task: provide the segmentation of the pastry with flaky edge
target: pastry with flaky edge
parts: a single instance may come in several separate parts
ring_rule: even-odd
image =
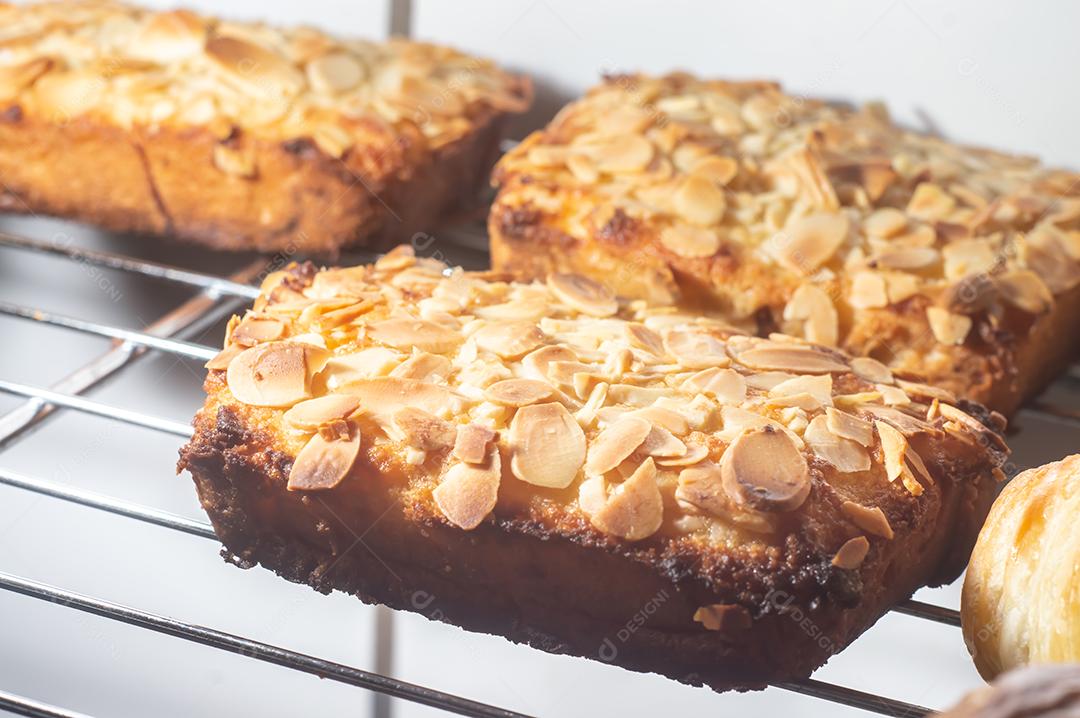
[[[1076,455],[1023,472],[1011,481],[996,500],[978,539],[966,576],[962,598],[962,617],[965,639],[981,676],[988,679],[1012,668],[1039,663],[1080,662],[1080,480],[1080,455]]]
[[[346,245],[398,242],[449,213],[471,206],[494,161],[505,117],[528,107],[532,93],[526,79],[505,73],[490,62],[438,46],[397,39],[380,42],[335,37],[310,28],[283,29],[206,17],[184,10],[154,12],[104,0],[0,6],[0,210],[71,217],[113,230],[173,235],[221,249],[333,254]]]
[[[748,688],[807,675],[918,587],[952,580],[963,566],[995,490],[1005,452],[1001,417],[935,388],[897,377],[883,364],[778,334],[766,339],[742,335],[713,320],[617,299],[606,287],[578,275],[554,274],[541,283],[515,283],[499,273],[453,270],[402,249],[369,266],[321,270],[305,264],[269,276],[252,310],[230,323],[223,353],[208,363],[207,400],[179,464],[193,474],[198,493],[229,558],[243,566],[261,564],[288,579],[413,611],[552,651],[591,657],[717,689]]]
[[[547,126],[505,156],[495,170],[499,193],[489,218],[494,267],[527,279],[555,271],[579,272],[602,279],[621,295],[719,312],[728,321],[760,334],[781,331],[881,361],[894,370],[916,372],[938,385],[1008,414],[1053,377],[1078,347],[1076,318],[1080,311],[1080,175],[1042,168],[1035,160],[964,147],[899,129],[876,104],[857,111],[784,93],[773,83],[709,81],[675,73],[664,77],[636,75],[612,77],[566,108]]]
[[[936,715],[940,718],[1080,718],[1080,664],[1028,667],[1011,671],[990,686],[974,691],[952,709]]]

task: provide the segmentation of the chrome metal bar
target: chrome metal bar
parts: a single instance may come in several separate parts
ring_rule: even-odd
[[[218,540],[210,523],[188,518],[90,491],[30,477],[0,468],[0,484],[13,487],[121,516],[207,539]]]
[[[85,714],[63,709],[38,701],[14,694],[0,689],[0,709],[15,715],[24,716],[31,718],[90,718]]]
[[[152,335],[145,332],[130,330],[36,309],[5,301],[0,301],[0,314],[28,319],[83,332],[130,342],[139,345],[197,359],[208,360],[217,354],[219,350],[185,341]]]
[[[73,592],[0,571],[0,588],[20,594],[168,635],[342,683],[381,692],[388,695],[462,715],[486,718],[524,718],[522,714],[342,664],[210,628],[147,612],[138,609]]]
[[[893,610],[899,613],[955,627],[961,627],[961,619],[959,611],[915,600],[908,600],[897,605]]]
[[[241,298],[219,301],[218,291],[204,290],[146,327],[145,333],[155,336],[172,337],[191,331],[196,331],[217,321],[222,314],[233,311]],[[78,394],[113,375],[145,353],[146,347],[122,341],[48,388],[66,394]],[[20,406],[0,416],[0,444],[40,422],[50,415],[54,407],[40,398],[31,398]],[[244,282],[264,271],[266,262],[260,259],[246,265],[229,277],[229,281]]]
[[[52,242],[47,242],[0,232],[0,245],[58,256],[84,263],[159,278],[224,294],[250,299],[257,297],[259,292],[257,287],[229,279],[155,262],[133,258],[123,255],[93,250]]]
[[[918,705],[812,679],[773,684],[775,687],[879,714],[896,718],[920,718],[933,712],[929,709]]]
[[[129,424],[153,429],[189,439],[192,433],[191,427],[185,424],[98,402],[74,395],[65,394],[18,383],[0,380],[0,391],[23,396],[39,398],[51,404],[74,409],[82,412],[112,419]]]

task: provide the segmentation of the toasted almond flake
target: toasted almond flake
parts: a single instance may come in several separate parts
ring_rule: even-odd
[[[601,475],[612,470],[626,459],[640,447],[652,429],[651,423],[639,417],[624,416],[598,434],[589,445],[585,467],[586,475]]]
[[[958,345],[963,343],[971,330],[973,323],[971,318],[960,314],[953,314],[940,307],[931,306],[926,309],[927,320],[935,338],[943,344]]]
[[[784,233],[773,238],[772,245],[776,258],[785,266],[793,271],[806,275],[812,274],[832,257],[847,238],[850,223],[846,215],[841,213],[823,212],[798,218],[789,223]]]
[[[868,448],[873,442],[873,427],[870,423],[851,414],[829,407],[826,411],[827,426],[830,431],[840,437],[854,441]]]
[[[894,208],[882,208],[875,211],[866,217],[863,223],[864,228],[868,234],[885,238],[889,238],[900,234],[907,227],[908,219],[906,213]]]
[[[660,241],[662,245],[680,257],[689,258],[701,258],[714,256],[720,246],[720,237],[713,229],[685,224],[676,224],[660,230]]]
[[[832,376],[828,374],[823,375],[803,376],[797,376],[779,383],[769,390],[769,396],[773,398],[794,396],[804,394],[813,398],[815,404],[814,408],[823,405],[828,405],[832,404],[833,382]]]
[[[489,323],[477,330],[473,336],[478,347],[491,352],[504,359],[515,359],[531,352],[544,343],[545,337],[543,331],[533,323],[525,321],[505,321]]]
[[[857,357],[850,360],[851,369],[854,374],[865,381],[876,383],[891,384],[894,380],[891,370],[885,365],[879,361],[870,357]]]
[[[460,334],[441,325],[429,321],[409,318],[391,318],[367,325],[368,336],[375,341],[397,349],[410,350],[415,348],[428,353],[443,354],[455,351],[464,339]]]
[[[532,378],[548,380],[550,364],[554,362],[572,362],[578,359],[576,353],[566,346],[558,345],[547,345],[539,348],[523,357],[521,361],[523,366]]]
[[[412,356],[391,371],[389,376],[407,379],[412,379],[420,381],[428,381],[443,379],[449,375],[452,369],[451,361],[444,356],[422,352]]]
[[[219,35],[209,39],[205,46],[205,52],[215,65],[225,72],[227,77],[239,87],[254,97],[271,101],[280,100],[297,94],[305,84],[303,75],[279,54],[241,38]]]
[[[765,371],[769,370],[811,374],[848,371],[849,367],[829,354],[807,347],[793,344],[789,346],[765,346],[744,351],[734,357],[737,362],[750,368]]]
[[[497,502],[499,486],[501,482],[501,459],[498,451],[490,451],[490,455],[484,462],[455,464],[449,468],[437,487],[432,491],[432,496],[442,514],[454,525],[465,530],[471,530],[477,527],[493,510]]]
[[[625,326],[626,335],[631,345],[636,348],[646,351],[658,357],[662,357],[666,354],[663,343],[662,337],[656,332],[642,324],[638,323],[627,323]]]
[[[36,81],[40,77],[54,67],[55,62],[52,58],[44,57],[38,57],[16,64],[7,64],[0,66],[0,100],[9,101],[16,98],[19,94]]]
[[[309,345],[287,342],[268,342],[247,349],[236,356],[229,364],[226,375],[227,384],[234,397],[240,402],[255,406],[281,407],[288,406],[310,397],[310,381],[312,375],[322,369],[329,355],[328,351]]]
[[[631,172],[644,169],[654,157],[654,146],[646,139],[639,135],[624,134],[603,137],[581,148],[601,171],[611,173]]]
[[[657,458],[656,462],[659,466],[668,467],[674,467],[691,466],[700,463],[709,457],[709,450],[705,446],[698,444],[688,444],[686,453],[681,456],[668,458]]]
[[[538,486],[554,488],[565,488],[573,482],[586,458],[586,439],[583,431],[561,403],[548,403],[522,407],[516,412],[510,425],[508,440],[512,456],[511,469],[514,475],[521,480]]]
[[[256,158],[253,145],[238,145],[218,143],[213,147],[211,159],[215,167],[228,175],[244,178],[252,178],[257,174]]]
[[[259,343],[280,339],[285,334],[286,324],[280,320],[270,317],[262,317],[255,315],[248,315],[235,326],[228,339],[242,346],[249,347]]]
[[[783,320],[788,321],[803,321],[803,334],[808,341],[827,346],[836,346],[838,340],[839,324],[838,313],[832,300],[824,290],[812,284],[802,284],[792,295],[783,312]]]
[[[235,357],[245,350],[245,347],[237,345],[225,346],[225,348],[206,363],[204,367],[211,370],[221,370],[226,369]]]
[[[618,304],[613,293],[606,287],[598,282],[578,274],[564,273],[554,273],[547,276],[547,285],[554,296],[576,310],[591,316],[606,317],[615,314],[618,309]]]
[[[865,536],[860,536],[846,541],[837,552],[832,560],[832,565],[838,568],[846,570],[852,570],[858,568],[864,561],[869,551],[870,545],[868,540]]]
[[[695,391],[715,397],[720,402],[730,404],[739,404],[745,401],[747,390],[747,383],[742,375],[731,369],[715,367],[703,370],[692,376],[683,384],[683,388],[691,388]]]
[[[880,419],[894,427],[905,436],[911,436],[922,433],[936,434],[940,433],[932,426],[923,421],[908,414],[893,408],[871,404],[864,404],[861,409],[875,418]]]
[[[941,249],[944,262],[944,274],[946,279],[955,280],[974,274],[981,274],[990,272],[998,261],[998,257],[989,242],[981,239],[952,241]]]
[[[452,447],[455,443],[456,432],[453,425],[421,409],[405,406],[394,411],[391,417],[392,424],[403,437],[404,441],[411,447],[423,451],[436,451]]]
[[[438,415],[450,405],[453,395],[447,387],[430,383],[394,377],[377,377],[366,379],[360,379],[350,382],[347,387],[348,392],[354,394],[359,398],[361,408],[367,413],[389,417],[401,407],[411,407],[421,409],[430,414]]]
[[[674,209],[679,216],[686,221],[696,225],[706,226],[718,223],[723,217],[726,207],[726,201],[724,193],[715,182],[695,175],[690,175],[684,179],[675,192],[673,199]]]
[[[688,449],[686,445],[665,428],[654,424],[650,431],[635,453],[642,454],[656,458],[676,458],[686,455]]]
[[[707,606],[702,606],[696,610],[693,617],[694,621],[701,623],[706,630],[727,633],[738,633],[749,629],[752,625],[752,618],[749,612],[745,607],[735,604],[712,604]]]
[[[595,164],[585,156],[580,154],[569,154],[565,160],[565,164],[576,179],[585,184],[594,184],[600,179],[600,173]]]
[[[903,434],[891,425],[879,420],[875,420],[874,425],[880,438],[887,478],[891,483],[900,477],[905,468],[905,456],[908,446],[907,440]]]
[[[887,518],[882,510],[876,507],[867,507],[852,501],[845,501],[841,506],[842,513],[858,527],[870,534],[889,540],[894,539],[894,532]]]
[[[548,383],[532,379],[509,379],[494,383],[486,389],[485,396],[491,401],[508,406],[519,407],[540,402],[551,397],[555,389]]]
[[[659,529],[663,518],[663,500],[656,481],[657,469],[651,456],[644,461],[628,478],[609,492],[604,477],[596,476],[584,481],[579,490],[579,505],[594,527],[607,534],[629,541],[637,541],[649,537]]]
[[[789,434],[770,426],[747,431],[736,438],[721,457],[720,464],[724,488],[728,496],[739,505],[766,512],[793,511],[801,506],[809,494],[811,487],[808,468],[805,459]]]
[[[892,304],[897,304],[919,293],[922,285],[919,277],[913,274],[893,272],[885,275],[888,302]]]
[[[919,270],[927,268],[937,263],[940,258],[938,251],[929,247],[896,247],[885,250],[871,259],[871,266],[882,268],[904,270]]]
[[[876,387],[881,396],[882,401],[886,404],[892,406],[906,405],[911,403],[911,399],[901,387],[883,384],[878,384]]]
[[[652,406],[634,410],[628,414],[634,417],[643,419],[653,424],[664,428],[676,436],[683,436],[689,432],[689,424],[685,416],[673,410],[657,406]]]
[[[711,367],[722,367],[730,364],[730,358],[726,351],[724,342],[720,339],[702,331],[674,329],[664,333],[664,344],[669,354],[674,357],[679,364],[689,369],[699,369]]]
[[[913,469],[913,472],[923,479],[929,485],[933,485],[936,483],[925,464],[920,455],[909,444],[909,448],[906,454],[906,458],[909,466]]]
[[[829,429],[826,415],[818,415],[809,422],[803,434],[803,438],[816,455],[843,473],[863,472],[870,469],[871,463],[867,450],[857,442],[837,435]]]
[[[1052,294],[1038,275],[1029,270],[1014,270],[998,275],[994,279],[994,283],[1001,295],[1006,301],[1024,311],[1033,314],[1040,314],[1046,312],[1052,307],[1054,302]]]
[[[347,437],[335,440],[329,440],[320,433],[315,433],[297,455],[290,471],[287,484],[288,490],[325,490],[334,488],[343,481],[350,471],[359,453],[361,439],[360,432],[354,427],[349,426]]]
[[[916,397],[926,399],[939,399],[943,402],[955,403],[957,400],[956,396],[947,390],[937,387],[917,382],[900,379],[898,378],[894,382],[907,393]]]
[[[333,357],[327,362],[324,372],[328,388],[337,390],[356,380],[367,379],[389,374],[401,361],[401,354],[385,347],[373,347],[357,352]]]
[[[465,463],[479,464],[484,462],[488,446],[496,440],[497,434],[492,430],[479,424],[469,423],[471,424],[458,425],[453,450],[455,456]]]
[[[949,194],[938,185],[930,182],[923,182],[917,186],[906,208],[908,214],[917,218],[927,220],[945,219],[956,206],[956,199]]]
[[[881,274],[869,271],[859,271],[853,276],[848,296],[849,303],[856,309],[882,308],[888,305],[889,301],[885,279]]]
[[[362,81],[365,74],[364,69],[360,62],[352,56],[344,53],[332,53],[312,60],[308,63],[306,69],[308,81],[316,92],[328,94],[337,94],[351,89]]]
[[[359,399],[355,396],[347,394],[329,394],[323,396],[303,401],[294,405],[284,413],[283,420],[292,427],[304,431],[315,431],[320,425],[335,420],[345,420],[359,408]]]
[[[721,186],[728,185],[739,173],[739,164],[736,159],[726,156],[709,156],[693,164],[691,171],[692,175],[709,181]]]

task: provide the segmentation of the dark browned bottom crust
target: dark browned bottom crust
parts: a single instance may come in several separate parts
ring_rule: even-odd
[[[653,562],[633,561],[608,547],[580,543],[525,525],[490,520],[468,533],[427,517],[424,507],[402,504],[387,487],[399,480],[370,465],[356,467],[348,489],[316,493],[289,492],[284,488],[292,460],[246,426],[243,417],[226,407],[199,412],[194,440],[182,450],[180,466],[192,472],[202,504],[224,546],[223,556],[242,567],[261,565],[294,582],[305,583],[322,592],[342,590],[366,601],[415,612],[474,631],[499,635],[549,652],[582,656],[719,690],[761,689],[768,684],[807,676],[920,586],[950,581],[961,571],[993,494],[958,476],[927,493],[907,520],[911,524],[861,572],[840,571],[799,545],[787,546],[779,560],[750,560],[733,550],[721,566],[722,585],[704,586],[698,567],[674,557]],[[707,631],[691,619],[697,607],[717,601],[720,593],[754,611],[717,631]],[[938,457],[959,471],[962,460]],[[837,532],[836,526],[820,526],[819,532]]]
[[[82,118],[60,125],[25,116],[17,105],[0,109],[0,211],[48,215],[76,220],[114,231],[167,235],[224,250],[298,252],[332,257],[349,246],[387,247],[434,225],[441,218],[473,205],[498,154],[505,116],[498,114],[479,119],[470,133],[432,153],[421,151],[419,136],[383,137],[379,146],[351,148],[340,161],[328,156],[305,138],[278,143],[236,134],[224,142],[235,150],[252,152],[258,172],[251,178],[230,175],[214,166],[213,155],[219,140],[206,130],[127,130]]]
[[[763,309],[754,318],[761,336],[777,330],[788,296],[782,285],[765,267],[756,268],[731,256],[684,260],[662,255],[644,229],[628,217],[614,220],[590,241],[578,241],[551,225],[545,213],[495,202],[488,221],[493,268],[523,280],[542,278],[552,272],[575,272],[597,278],[624,296],[666,303],[674,302],[694,311],[725,312],[716,287],[760,297]],[[935,343],[925,315],[927,299],[919,297],[868,314],[866,320],[851,328],[842,348],[852,354],[872,356],[890,365],[895,352],[911,349],[924,357],[938,349],[935,362],[906,362],[901,374],[917,374],[927,381],[1010,417],[1024,402],[1044,389],[1080,352],[1080,286],[1056,296],[1052,310],[1035,317],[1014,310],[996,332],[973,332],[964,346],[944,347]]]

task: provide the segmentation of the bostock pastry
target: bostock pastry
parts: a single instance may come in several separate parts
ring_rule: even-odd
[[[530,84],[482,60],[442,47],[397,39],[379,42],[334,37],[310,28],[283,29],[206,17],[184,10],[153,12],[102,0],[16,5],[0,3],[0,206],[7,211],[60,215],[117,230],[172,235],[222,249],[334,254],[344,246],[404,239],[449,212],[460,211],[475,197],[496,157],[504,118],[530,104]]]
[[[268,277],[252,310],[230,322],[223,351],[208,364],[207,399],[181,457],[230,560],[244,567],[258,564],[324,592],[337,589],[392,607],[423,612],[434,603],[442,620],[551,651],[595,658],[717,689],[750,688],[807,675],[919,586],[950,581],[961,571],[998,484],[1005,455],[1002,417],[940,389],[899,377],[881,362],[782,335],[756,339],[716,321],[618,298],[603,285],[579,275],[556,272],[540,282],[517,283],[496,272],[469,273],[399,250],[368,266],[320,270],[301,264]]]
[[[855,110],[784,93],[773,83],[710,81],[683,74],[660,76],[628,75],[609,78],[504,157],[495,171],[499,192],[489,220],[494,268],[529,278],[566,270],[603,278],[621,295],[715,312],[733,324],[760,334],[781,331],[879,360],[894,370],[921,373],[931,382],[1008,414],[1061,370],[1077,346],[1080,306],[1080,176],[1044,168],[1032,159],[964,147],[897,127],[878,104]]]

